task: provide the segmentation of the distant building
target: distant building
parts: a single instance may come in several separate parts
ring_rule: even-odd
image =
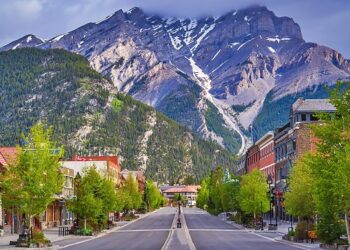
[[[100,174],[104,177],[109,179],[113,181],[117,188],[121,183],[121,168],[119,164],[119,160],[117,156],[75,156],[70,160],[61,162],[62,167],[73,169],[76,176],[78,173],[83,176],[84,169],[95,167]]]
[[[198,193],[198,188],[199,190],[200,186],[195,185],[192,185],[188,186],[167,186],[163,188],[162,187],[160,188],[164,197],[167,198],[168,202],[171,203],[175,200],[174,199],[175,194],[179,194],[185,197],[186,199],[186,205],[195,206]]]

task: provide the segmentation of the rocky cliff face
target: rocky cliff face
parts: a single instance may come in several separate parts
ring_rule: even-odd
[[[273,98],[278,99],[320,84],[332,84],[338,79],[350,79],[350,63],[337,52],[329,48],[304,41],[299,25],[288,17],[278,17],[265,7],[256,6],[241,10],[232,11],[217,18],[207,17],[192,19],[164,18],[147,14],[137,7],[125,12],[120,10],[98,23],[89,23],[66,34],[58,36],[40,44],[21,44],[21,46],[36,46],[42,48],[61,48],[78,53],[88,58],[92,67],[112,80],[119,90],[155,107],[169,116],[201,134],[205,138],[211,138],[235,152],[242,152],[249,142],[246,135],[249,128],[260,111],[268,93],[273,93]],[[2,48],[3,50],[15,48],[17,41]]]

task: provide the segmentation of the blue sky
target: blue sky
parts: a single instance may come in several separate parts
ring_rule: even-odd
[[[350,59],[350,34],[349,30],[350,20],[350,0],[141,0],[20,0],[0,0],[0,46],[4,45],[22,36],[30,33],[46,39],[71,30],[80,26],[88,22],[97,21],[113,13],[119,9],[127,10],[134,6],[138,6],[149,12],[154,12],[166,16],[175,16],[188,17],[197,16],[205,14],[218,15],[226,12],[230,10],[242,8],[252,4],[258,4],[265,5],[279,16],[288,16],[293,18],[301,27],[303,35],[305,40],[315,42],[328,46],[341,52],[345,57]]]

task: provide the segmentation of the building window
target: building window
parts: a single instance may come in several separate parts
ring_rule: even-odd
[[[306,114],[301,114],[301,121],[306,121]]]

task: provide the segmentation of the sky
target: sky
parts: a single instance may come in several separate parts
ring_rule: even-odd
[[[193,17],[204,15],[218,15],[254,4],[264,5],[274,12],[278,16],[290,16],[300,25],[305,41],[315,42],[335,49],[342,53],[344,57],[350,59],[350,34],[349,30],[350,20],[350,0],[0,0],[0,47],[27,34],[33,34],[41,38],[48,39],[60,34],[70,31],[88,22],[98,21],[120,9],[127,10],[135,6],[140,7],[150,13],[156,13],[163,16]]]

